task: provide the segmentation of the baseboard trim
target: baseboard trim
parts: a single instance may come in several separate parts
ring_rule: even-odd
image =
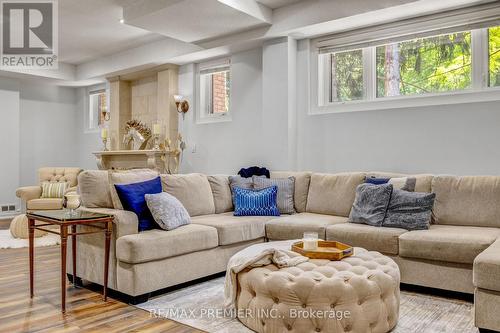
[[[435,288],[402,283],[400,285],[400,290],[411,292],[415,292],[421,294],[425,294],[434,296],[438,296],[446,298],[457,299],[473,303],[474,301],[474,294],[460,292],[456,291],[452,291]]]

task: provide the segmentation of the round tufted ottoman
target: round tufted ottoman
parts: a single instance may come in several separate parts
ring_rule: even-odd
[[[314,259],[296,266],[280,269],[273,264],[240,272],[237,277],[238,289],[236,302],[238,318],[244,325],[257,332],[275,333],[280,332],[357,332],[362,333],[389,332],[398,322],[400,296],[399,292],[400,274],[398,267],[392,259],[377,252],[355,247],[354,255],[339,261],[320,260]]]
[[[10,231],[11,235],[15,238],[26,239],[29,237],[28,223],[28,219],[26,215],[27,214],[22,214],[13,218],[10,225]],[[34,237],[41,237],[47,234],[47,232],[45,231],[39,230],[35,230],[34,235]]]

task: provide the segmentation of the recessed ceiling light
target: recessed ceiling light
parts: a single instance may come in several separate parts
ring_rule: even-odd
[[[122,24],[126,23],[125,22],[124,18],[122,18],[118,21]]]

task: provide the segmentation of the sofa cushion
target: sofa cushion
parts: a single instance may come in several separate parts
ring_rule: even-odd
[[[435,198],[435,193],[415,192],[410,192],[398,189],[394,189],[392,193],[385,217],[382,225],[385,227],[402,228],[408,230],[425,230],[429,228],[431,221],[432,210]]]
[[[163,190],[177,198],[182,203],[189,213],[191,217],[200,215],[215,214],[215,206],[211,188],[206,175],[195,173],[174,175],[167,174],[163,175],[162,174]]]
[[[129,184],[116,184],[115,188],[122,204],[123,208],[126,210],[134,212],[138,217],[139,221],[138,230],[143,231],[155,228],[159,228],[153,217],[145,199],[145,195],[162,193],[162,186],[160,177],[153,178],[155,179]]]
[[[121,237],[116,242],[116,254],[119,261],[134,264],[155,260],[178,256],[184,254],[210,249],[218,246],[217,229],[208,226],[193,224],[188,224],[170,231],[155,229]]]
[[[333,224],[343,223],[347,222],[347,217],[309,213],[305,212],[273,219],[266,223],[266,237],[272,240],[278,240],[299,239],[303,238],[304,232],[317,232],[320,239],[325,239],[325,235],[326,227]]]
[[[26,203],[26,208],[29,210],[53,210],[62,209],[62,199],[60,198],[42,198],[38,199],[34,199],[30,200]]]
[[[473,283],[475,287],[491,290],[500,291],[500,239],[497,239],[494,243],[476,257],[473,264]]]
[[[63,198],[66,192],[69,187],[69,183],[67,182],[51,182],[45,181],[41,183],[42,191],[41,199],[42,198]]]
[[[417,192],[427,192],[427,193],[431,192],[431,183],[434,176],[430,174],[420,174],[412,175],[399,173],[383,172],[373,171],[367,173],[367,177],[395,178],[398,177],[411,177],[416,179],[416,182],[414,191]]]
[[[265,223],[275,217],[267,216],[235,216],[231,213],[224,213],[222,214],[217,214],[198,216],[192,218],[192,223],[209,226],[216,228],[218,233],[219,245],[227,245],[261,238],[265,237]]]
[[[463,226],[431,225],[429,230],[410,231],[401,235],[399,239],[399,255],[403,257],[416,258],[448,262],[472,264],[477,255],[478,255],[492,244],[500,235],[500,229],[496,228],[490,228]]]
[[[146,181],[156,178],[159,174],[158,172],[150,169],[134,169],[130,170],[108,171],[108,177],[109,189],[114,209],[124,209],[119,197],[117,193],[114,185],[118,184],[122,185]]]
[[[233,210],[232,194],[231,189],[229,183],[229,176],[225,175],[208,175],[207,178],[209,182],[211,188],[214,201],[215,209],[216,214],[222,213],[229,212]]]
[[[82,206],[90,208],[114,208],[110,192],[108,176],[108,172],[104,170],[85,170],[78,175],[78,191],[81,196]]]
[[[272,186],[261,190],[247,189],[237,187],[233,187],[233,203],[235,208],[234,213],[235,216],[281,216],[277,204],[277,186]]]
[[[386,184],[376,185],[368,183],[360,184],[356,189],[356,196],[349,217],[349,222],[354,223],[366,224],[378,227],[382,225],[390,201],[393,188],[393,184]]]
[[[480,226],[487,227],[500,227],[500,176],[469,176],[465,177],[445,176],[436,176],[432,182],[432,190],[436,195],[435,203],[433,211],[433,216],[435,224]]]
[[[294,198],[295,178],[293,177],[268,179],[268,178],[254,176],[253,179],[255,189],[258,190],[264,189],[272,186],[276,186],[278,191],[277,194],[277,204],[280,214],[293,214],[296,212],[294,206]]]
[[[177,228],[180,226],[190,224],[191,220],[188,212],[179,200],[173,196],[165,192],[154,194],[145,194],[145,198],[147,206],[156,223],[164,230],[172,230]]]
[[[365,181],[365,173],[350,173],[328,174],[312,173],[307,202],[306,212],[332,215],[348,217],[355,197],[355,191],[357,186]]]
[[[406,230],[397,228],[377,227],[361,224],[343,223],[328,226],[326,230],[326,239],[332,241],[339,241],[346,244],[357,247],[362,247],[368,250],[381,252],[383,253],[397,255],[399,251],[399,236],[407,232]]]
[[[300,213],[306,211],[307,199],[308,195],[311,176],[312,172],[299,172],[277,171],[271,171],[271,178],[283,178],[294,177],[295,179],[294,202],[295,206],[295,210]]]

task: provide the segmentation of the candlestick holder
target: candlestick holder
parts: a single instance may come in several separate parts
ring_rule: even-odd
[[[109,138],[102,138],[103,147],[103,151],[108,151],[107,145],[108,139]]]
[[[159,139],[159,134],[154,134],[153,137],[153,150],[160,150]]]

